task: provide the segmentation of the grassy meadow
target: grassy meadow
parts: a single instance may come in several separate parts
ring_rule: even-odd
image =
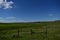
[[[21,23],[0,23],[0,40],[60,40],[60,21],[50,21],[48,22],[35,22]]]

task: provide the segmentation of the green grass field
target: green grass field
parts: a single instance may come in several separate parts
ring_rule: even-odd
[[[0,40],[60,40],[60,21],[54,21],[54,22],[33,22],[33,23],[0,23]],[[32,32],[31,32],[31,29],[32,29]],[[18,31],[20,31],[18,32]],[[20,33],[18,34],[18,33]],[[33,33],[31,34],[31,33]],[[19,29],[19,30],[18,30]],[[19,36],[18,35],[19,35]]]

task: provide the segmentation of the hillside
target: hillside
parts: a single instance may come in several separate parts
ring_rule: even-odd
[[[21,23],[0,23],[0,30],[5,30],[9,29],[22,28],[29,28],[34,27],[32,28],[36,27],[35,28],[39,27],[40,28],[44,26],[60,26],[60,20],[56,21],[52,21],[44,22],[33,22]]]

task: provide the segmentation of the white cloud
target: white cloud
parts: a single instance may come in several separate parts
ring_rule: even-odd
[[[7,0],[0,0],[0,8],[6,9],[10,8],[14,8],[13,7],[14,2],[12,1],[7,2]]]

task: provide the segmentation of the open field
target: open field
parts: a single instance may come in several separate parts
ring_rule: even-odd
[[[8,23],[4,24],[6,23],[2,24],[4,23],[0,23],[0,40],[60,40],[60,22],[36,22],[32,23]]]

